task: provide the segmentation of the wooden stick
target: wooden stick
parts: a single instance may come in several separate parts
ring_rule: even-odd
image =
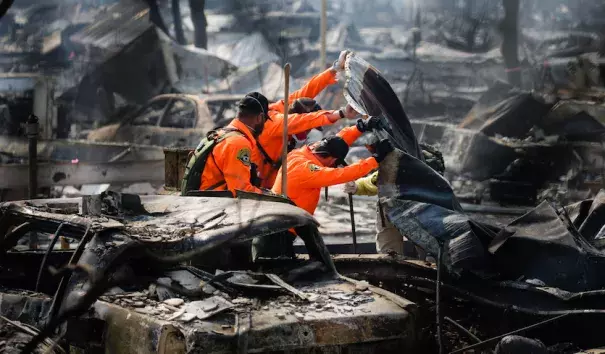
[[[283,132],[283,138],[281,163],[282,177],[282,192],[283,196],[287,197],[287,158],[288,136],[288,122],[289,96],[289,82],[291,66],[290,63],[286,63],[284,70],[285,85],[284,86],[284,109]]]

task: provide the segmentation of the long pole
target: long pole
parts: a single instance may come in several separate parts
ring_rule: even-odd
[[[39,126],[38,123],[39,121],[37,116],[31,114],[28,118],[26,126],[26,133],[28,138],[29,144],[28,154],[29,174],[29,199],[35,199],[37,195],[37,146],[38,130]]]
[[[327,21],[327,0],[322,0],[321,5],[321,13],[320,32],[321,38],[320,63],[321,67],[320,70],[325,70],[327,65],[326,50],[326,43]]]
[[[350,212],[350,218],[352,231],[353,243],[353,247],[354,253],[357,253],[357,241],[355,224],[354,213],[353,198],[351,193],[349,193],[348,196]]]
[[[289,82],[291,66],[290,63],[286,63],[284,70],[285,83],[284,88],[284,115],[283,124],[282,147],[281,165],[282,175],[282,194],[287,197],[287,157],[288,135],[288,122],[289,96]]]

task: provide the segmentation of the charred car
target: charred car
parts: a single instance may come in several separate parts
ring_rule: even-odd
[[[89,132],[86,138],[91,141],[104,142],[125,142],[142,145],[149,145],[169,147],[195,147],[199,142],[202,136],[214,128],[226,125],[235,115],[235,103],[242,97],[238,95],[219,95],[202,98],[194,95],[182,94],[166,94],[157,96],[141,107],[123,118],[120,123],[112,124]]]
[[[298,207],[274,201],[259,200],[258,196],[243,195],[237,198],[157,196],[140,196],[112,193],[75,199],[41,200],[7,203],[0,206],[3,252],[0,275],[1,281],[0,312],[7,320],[24,322],[41,330],[25,350],[32,349],[46,337],[54,337],[57,330],[63,333],[59,346],[77,348],[88,352],[139,353],[324,352],[351,350],[358,352],[399,352],[414,345],[414,304],[388,291],[339,275],[319,234],[313,217]],[[251,262],[247,251],[252,238],[269,236],[294,227],[304,241],[308,256],[296,258],[266,258]]]

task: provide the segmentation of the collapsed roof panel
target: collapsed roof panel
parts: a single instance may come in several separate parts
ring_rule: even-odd
[[[148,7],[143,1],[137,0],[127,0],[118,2],[108,8],[106,12],[99,15],[95,22],[70,38],[72,42],[95,48],[104,52],[105,58],[117,53],[140,36],[147,30],[153,26],[150,20]]]
[[[215,50],[216,55],[228,61],[239,68],[247,68],[266,63],[279,61],[280,57],[275,53],[272,47],[260,32],[256,32],[242,38],[231,44],[222,45]]]
[[[284,92],[284,72],[282,67],[275,63],[271,62],[248,68],[242,69],[225,79],[220,81],[213,86],[213,91],[217,93],[244,94],[254,91],[262,92],[269,100],[273,101],[283,98]],[[298,88],[299,83],[290,78],[290,91],[292,92]]]
[[[503,82],[499,82],[483,95],[459,126],[460,128],[473,129],[483,133],[489,136],[494,136],[497,134],[508,137],[523,138],[532,127],[542,120],[543,116],[551,109],[552,104],[546,102],[541,98],[529,92],[522,91]]]

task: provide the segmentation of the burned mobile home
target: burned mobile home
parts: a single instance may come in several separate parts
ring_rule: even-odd
[[[348,348],[370,352],[394,352],[414,345],[414,304],[394,294],[361,282],[339,276],[310,215],[288,204],[251,199],[161,196],[144,197],[108,193],[97,196],[62,200],[42,200],[8,203],[1,206],[4,233],[2,315],[40,328],[39,341],[52,334],[65,321],[70,345],[89,350],[100,349],[111,353],[152,352],[268,352],[298,350],[305,352]],[[246,253],[251,238],[266,236],[295,227],[304,241],[310,257],[298,260],[266,259],[252,265]],[[52,278],[45,272],[49,265],[58,269]],[[188,259],[194,266],[177,265]],[[94,337],[81,337],[85,332]]]

